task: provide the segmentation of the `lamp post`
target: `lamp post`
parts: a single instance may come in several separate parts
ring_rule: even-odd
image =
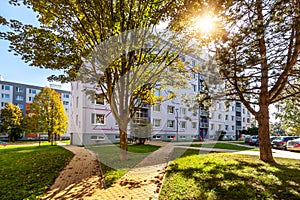
[[[179,123],[178,118],[178,108],[176,108],[176,124],[177,122],[176,129],[176,140],[178,143],[178,131],[179,127],[177,126],[179,125],[178,121]]]

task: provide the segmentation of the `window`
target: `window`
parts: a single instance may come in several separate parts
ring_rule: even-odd
[[[230,107],[233,109],[230,110],[234,111],[234,106]]]
[[[221,131],[222,129],[222,125],[218,125],[218,130]]]
[[[8,103],[6,102],[1,102],[1,107],[5,107]]]
[[[95,102],[96,105],[104,105],[104,95],[100,94],[101,95],[96,95]]]
[[[2,98],[8,99],[9,97],[10,99],[10,95],[8,94],[2,94]]]
[[[192,89],[195,93],[197,90],[197,86],[194,84],[192,84]]]
[[[98,135],[100,136],[94,135],[92,137],[91,135],[91,140],[105,140],[105,136],[103,135]]]
[[[220,114],[218,114],[218,119],[221,119],[222,117],[222,115]]]
[[[234,126],[230,127],[232,128],[232,131],[234,131]]]
[[[196,129],[197,125],[197,123],[196,122],[192,122],[192,128],[195,129]]]
[[[234,116],[231,116],[231,121],[234,121]]]
[[[245,118],[243,117],[242,121],[245,122]]]
[[[35,89],[29,89],[29,93],[32,94],[37,94],[37,90]]]
[[[120,140],[120,136],[119,135],[115,135],[115,140]]]
[[[166,137],[169,139],[174,139],[176,137],[174,136],[170,136],[170,135]]]
[[[2,85],[2,90],[6,90],[9,91],[10,90],[10,86],[8,85]]]
[[[156,127],[160,127],[161,125],[161,119],[153,119],[153,126]]]
[[[175,121],[173,120],[168,120],[167,123],[167,127],[170,128],[174,128]]]
[[[161,137],[160,135],[155,135],[151,138],[158,139],[162,138]]]
[[[183,62],[187,61],[186,60],[186,59],[183,55],[181,58],[182,63]]]
[[[78,108],[79,97],[76,97],[76,108]]]
[[[181,115],[186,115],[186,108],[180,108],[180,111]]]
[[[160,106],[162,105],[158,104],[155,104],[153,107],[153,111],[158,112],[160,112]]]
[[[92,124],[97,124],[104,125],[105,123],[105,115],[103,114],[92,114],[92,122],[91,120]]]
[[[191,73],[191,77],[195,79],[196,77],[196,73]]]
[[[16,91],[20,93],[23,93],[24,90],[22,89],[24,88],[16,87]]]
[[[63,105],[69,105],[69,101],[63,101]]]
[[[17,106],[21,109],[25,108],[24,107],[24,105],[22,104],[17,104]]]
[[[34,100],[34,97],[28,97],[28,101],[31,102]]]
[[[227,125],[225,125],[225,130],[228,131],[229,126]]]
[[[69,98],[69,94],[65,93],[63,93],[63,98]]]
[[[192,66],[195,67],[196,65],[196,64],[195,60],[192,60]]]
[[[186,127],[186,121],[181,121],[180,126],[181,124],[181,128],[185,129]]]
[[[24,97],[19,95],[17,95],[16,98],[16,100],[21,101],[25,100],[24,99]]]
[[[78,116],[77,114],[76,117],[76,126],[78,126],[78,120],[79,122]]]
[[[213,130],[214,128],[214,124],[210,124],[210,130]]]
[[[156,96],[160,96],[161,94],[160,95],[160,90],[156,89],[155,90],[154,95]]]
[[[174,106],[168,106],[167,109],[169,114],[174,114]]]
[[[180,136],[181,139],[185,139],[187,137],[185,136]]]
[[[218,105],[220,110],[221,108],[222,110],[222,103],[220,103]]]
[[[247,123],[250,123],[250,118],[247,118]]]
[[[228,115],[225,115],[225,120],[228,120]]]

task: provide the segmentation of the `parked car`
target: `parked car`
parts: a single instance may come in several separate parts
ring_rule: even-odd
[[[291,140],[287,142],[286,147],[287,150],[294,151],[300,151],[300,138],[292,140]]]
[[[273,140],[271,144],[272,148],[283,149],[287,150],[285,149],[287,148],[286,146],[288,141],[293,140],[298,138],[300,137],[294,136],[281,136],[280,138],[276,139]]]
[[[258,135],[255,135],[245,138],[245,144],[254,145],[255,145],[258,139]]]

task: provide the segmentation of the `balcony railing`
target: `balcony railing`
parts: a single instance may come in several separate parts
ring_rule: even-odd
[[[200,116],[208,116],[208,112],[204,110],[200,110]]]
[[[206,122],[200,122],[200,128],[208,128],[209,126],[210,125]]]
[[[236,121],[241,121],[241,117],[237,116],[236,117]]]
[[[236,107],[236,111],[241,112],[241,107]]]

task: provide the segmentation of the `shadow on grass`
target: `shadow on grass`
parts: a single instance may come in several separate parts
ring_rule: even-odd
[[[261,162],[256,156],[239,155],[223,154],[195,155],[190,151],[171,164],[169,166],[163,188],[159,199],[248,199],[300,199],[300,164],[298,160],[278,159],[277,163],[272,165]]]

